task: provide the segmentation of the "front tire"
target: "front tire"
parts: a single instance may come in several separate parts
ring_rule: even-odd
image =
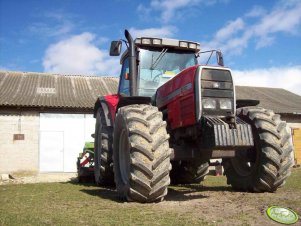
[[[272,111],[257,107],[245,107],[237,110],[237,116],[251,125],[254,138],[254,148],[250,150],[253,154],[252,158],[247,159],[245,158],[237,157],[230,159],[223,159],[223,164],[228,184],[231,184],[234,189],[259,192],[274,192],[281,186],[285,184],[285,181],[291,173],[291,168],[293,165],[293,160],[291,156],[292,151],[291,136],[287,129],[286,123],[280,120],[280,117]]]
[[[170,158],[171,152],[168,141],[169,137],[166,131],[166,124],[162,119],[162,114],[156,107],[148,105],[129,105],[119,109],[115,120],[113,152],[114,170],[116,188],[120,198],[127,201],[150,202],[161,201],[167,195],[167,188],[170,183],[169,171],[171,170]]]

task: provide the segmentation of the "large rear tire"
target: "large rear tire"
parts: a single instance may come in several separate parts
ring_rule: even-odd
[[[172,170],[170,174],[171,178],[171,183],[174,184],[198,184],[203,181],[206,175],[208,174],[209,170],[209,163],[207,162],[193,161],[182,161],[180,162],[176,161],[178,162],[173,162],[172,166]]]
[[[146,202],[153,202],[163,200],[167,193],[167,188],[170,183],[169,171],[171,170],[170,158],[171,152],[168,141],[169,137],[166,131],[166,124],[162,119],[162,114],[156,107],[148,105],[129,105],[119,109],[115,120],[113,149],[114,171],[115,180],[117,191],[121,199],[129,201]]]
[[[251,125],[254,138],[255,147],[250,150],[252,154],[248,159],[245,157],[237,157],[230,159],[223,159],[223,164],[228,184],[231,184],[234,189],[259,192],[275,192],[280,186],[284,185],[285,181],[290,175],[293,162],[291,155],[293,149],[291,142],[291,134],[289,133],[285,122],[280,120],[280,117],[272,111],[257,107],[245,107],[237,110],[237,116],[239,117]]]
[[[94,175],[96,184],[101,185],[114,185],[114,179],[112,159],[113,139],[112,137],[113,129],[111,126],[107,126],[104,113],[100,107],[97,112],[95,132],[95,142],[94,165]]]

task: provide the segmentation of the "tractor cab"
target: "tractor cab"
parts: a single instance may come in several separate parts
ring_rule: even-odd
[[[163,38],[140,37],[142,38],[136,38],[133,43],[134,47],[134,56],[136,63],[133,69],[134,73],[132,80],[135,80],[136,85],[135,89],[137,96],[141,96],[150,97],[154,95],[159,87],[164,84],[170,79],[183,70],[197,64],[197,55],[200,50],[200,44],[195,42]],[[131,81],[130,76],[130,61],[131,57],[129,48],[126,49],[121,58],[120,63],[122,66],[118,91],[119,94],[127,96],[131,96],[130,89],[130,85]],[[110,55],[113,56],[119,55],[121,50],[121,41],[112,41]]]

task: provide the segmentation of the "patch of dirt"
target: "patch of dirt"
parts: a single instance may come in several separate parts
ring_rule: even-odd
[[[158,208],[172,209],[183,214],[190,213],[215,225],[260,225],[279,225],[279,224],[269,219],[265,212],[270,205],[281,205],[281,200],[288,200],[301,199],[300,194],[291,193],[282,191],[281,190],[276,193],[249,193],[233,191],[230,187],[203,187],[200,185],[191,185],[187,191],[181,190],[170,189],[165,201],[157,204],[155,204],[161,206]]]
[[[38,183],[44,183],[61,182],[76,181],[77,179],[77,173],[39,173],[39,174],[27,176],[18,176],[12,175],[10,179],[6,180],[0,180],[0,185],[7,184],[19,184]]]

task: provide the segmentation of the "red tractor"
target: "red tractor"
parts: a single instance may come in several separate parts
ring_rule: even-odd
[[[258,192],[272,192],[285,183],[286,178],[290,175],[290,170],[293,163],[291,156],[292,149],[291,136],[284,121],[272,111],[257,107],[259,101],[253,100],[236,100],[235,91],[231,70],[223,66],[222,54],[216,50],[218,66],[199,65],[197,59],[200,49],[199,43],[189,41],[159,38],[144,37],[133,40],[129,32],[125,29],[125,36],[127,40],[112,41],[110,51],[111,57],[120,55],[122,42],[125,42],[127,47],[120,60],[122,66],[118,90],[118,94],[99,97],[95,103],[94,114],[96,119],[95,142],[95,181],[101,185],[111,184],[115,182],[117,191],[121,198],[128,201],[147,202],[161,201],[166,196],[168,186],[171,181],[175,183],[199,183],[207,173],[210,159],[221,158],[228,183],[235,189]]]

